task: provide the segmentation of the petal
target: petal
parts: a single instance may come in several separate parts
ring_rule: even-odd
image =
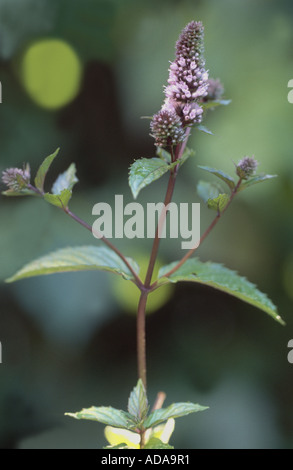
[[[130,431],[125,429],[117,428],[110,426],[106,426],[104,432],[106,438],[110,445],[116,445],[124,443],[130,448],[139,449],[140,439],[140,438],[139,434]]]

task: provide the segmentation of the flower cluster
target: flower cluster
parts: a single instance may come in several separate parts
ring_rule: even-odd
[[[26,165],[26,166],[23,170],[18,168],[9,168],[2,172],[2,182],[8,186],[8,188],[14,191],[20,191],[23,189],[27,188],[30,182],[30,169],[29,165]]]
[[[252,157],[245,156],[244,158],[240,160],[236,167],[236,172],[238,176],[242,179],[247,179],[255,174],[256,169],[258,165],[258,162],[254,159],[256,158]]]
[[[170,107],[163,107],[153,118],[151,124],[151,128],[152,132],[156,139],[156,145],[161,147],[172,146],[184,140],[185,133],[181,123],[181,121],[174,108]]]
[[[175,60],[170,64],[168,84],[165,88],[165,93],[166,99],[161,109],[153,118],[151,125],[152,136],[155,138],[155,145],[162,147],[179,144],[185,137],[186,127],[201,122],[203,110],[201,104],[204,99],[208,94],[209,83],[208,80],[208,73],[205,69],[205,63],[203,57],[203,27],[201,22],[192,21],[183,30],[176,44],[176,49]]]
[[[208,74],[204,67],[204,61],[202,56],[203,48],[203,28],[202,23],[193,21],[187,25],[181,34],[176,44],[176,56],[175,60],[171,65],[169,69],[169,77],[168,81],[169,85],[165,88],[166,97],[177,101],[188,102],[202,99],[207,95],[208,85]]]

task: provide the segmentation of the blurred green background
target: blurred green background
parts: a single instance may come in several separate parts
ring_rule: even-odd
[[[123,194],[125,203],[133,200],[127,182],[128,167],[135,158],[154,156],[155,148],[149,133],[149,120],[140,118],[156,113],[162,104],[169,63],[174,57],[174,45],[181,30],[190,20],[202,20],[205,26],[205,54],[210,76],[221,79],[225,87],[225,97],[232,100],[230,105],[209,113],[204,124],[215,134],[193,133],[188,146],[197,150],[196,157],[182,167],[174,197],[177,202],[199,202],[195,189],[197,180],[207,177],[196,165],[214,166],[231,173],[236,162],[245,155],[255,155],[261,172],[277,174],[278,178],[253,187],[240,195],[198,252],[201,259],[221,262],[245,276],[273,299],[287,325],[283,328],[262,312],[222,293],[194,285],[178,284],[165,303],[147,318],[148,382],[150,399],[154,400],[159,389],[167,393],[166,405],[174,401],[191,401],[210,406],[209,410],[177,421],[171,444],[178,448],[293,448],[293,365],[287,361],[288,341],[293,338],[293,175],[292,152],[293,106],[287,100],[289,80],[293,78],[293,5],[291,1],[172,0],[0,0],[0,79],[2,86],[2,102],[0,106],[0,170],[30,162],[33,175],[43,159],[57,148],[61,150],[48,178],[48,186],[72,161],[76,163],[79,180],[71,205],[73,211],[92,224],[92,206],[99,201],[113,203],[115,194]],[[125,409],[129,392],[136,382],[135,317],[119,296],[115,276],[103,273],[76,273],[28,279],[8,286],[4,280],[31,259],[63,246],[98,243],[92,236],[55,208],[35,199],[2,198],[0,204],[0,339],[2,346],[2,363],[0,367],[0,447],[28,449],[45,448],[100,448],[104,445],[103,426],[92,422],[79,422],[63,416],[65,411],[76,411],[92,405],[109,405]],[[134,241],[117,240],[117,244],[128,256],[143,257],[149,252],[150,239]],[[138,203],[161,201],[164,196],[166,180],[162,179],[140,193]],[[182,257],[179,239],[161,243],[160,260],[167,263]],[[212,215],[202,206],[201,225],[203,232]]]

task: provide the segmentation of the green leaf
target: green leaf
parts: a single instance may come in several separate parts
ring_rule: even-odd
[[[153,437],[151,437],[144,447],[144,449],[174,449],[174,447],[168,444],[162,442],[159,438]]]
[[[139,379],[137,384],[131,393],[129,397],[128,404],[128,411],[134,418],[138,423],[145,417],[148,411],[148,402],[145,388],[141,379]]]
[[[63,248],[33,261],[26,265],[13,276],[6,280],[6,282],[13,282],[25,278],[36,276],[62,272],[69,272],[93,270],[102,270],[111,272],[122,275],[126,279],[132,279],[133,277],[127,267],[119,256],[107,247],[82,246],[77,247]],[[132,259],[126,258],[136,272],[140,269]]]
[[[221,170],[217,170],[217,169],[205,166],[198,165],[199,168],[204,170],[212,174],[213,174],[219,178],[227,184],[232,191],[235,187],[235,182],[233,178],[232,177]]]
[[[129,184],[134,198],[136,199],[140,191],[147,186],[161,177],[166,173],[174,168],[178,165],[181,166],[191,156],[195,155],[195,151],[186,148],[180,159],[171,163],[171,158],[169,153],[163,149],[156,150],[159,158],[142,158],[134,161],[134,163],[130,166],[129,175]]]
[[[45,193],[44,195],[44,199],[49,203],[60,208],[67,208],[67,207],[72,195],[72,191],[68,189],[63,189],[60,194],[55,194]]]
[[[197,128],[196,129],[199,131],[206,133],[210,135],[214,135],[213,132],[212,132],[204,126],[203,125],[199,125],[195,127]]]
[[[14,189],[9,189],[5,191],[2,192],[2,195],[10,197],[21,196],[37,196],[36,192],[33,191],[25,188],[18,191],[12,190]]]
[[[157,156],[164,161],[169,164],[171,163],[171,154],[166,150],[161,147],[158,147],[156,151]]]
[[[260,183],[269,179],[271,179],[277,177],[277,175],[255,175],[247,180],[243,181],[240,186],[238,190],[238,192],[250,186],[255,184]]]
[[[230,199],[230,197],[228,194],[222,193],[223,194],[219,194],[216,198],[212,199],[208,199],[207,204],[209,209],[217,210],[217,211],[221,212],[224,210],[228,203]]]
[[[168,172],[170,168],[167,162],[164,161],[160,158],[142,158],[137,160],[131,165],[129,175],[129,184],[134,198],[136,198],[141,190],[154,181],[158,179]]]
[[[190,281],[195,282],[212,287],[227,293],[264,311],[280,323],[285,324],[277,312],[277,308],[267,296],[267,295],[258,290],[256,286],[243,277],[238,275],[236,272],[229,269],[220,264],[209,262],[204,263],[195,258],[187,260],[178,270],[168,277],[169,282]],[[170,270],[176,266],[177,262],[174,262],[161,268],[159,272],[159,278],[166,280],[164,277]]]
[[[128,414],[125,412],[112,407],[97,407],[93,406],[87,409],[83,409],[79,412],[73,413],[66,412],[65,415],[72,417],[76,419],[81,419],[97,421],[104,424],[120,428],[128,429],[133,427],[133,424],[129,418]]]
[[[155,410],[151,413],[144,422],[144,426],[146,429],[157,425],[163,422],[168,420],[170,418],[176,418],[188,415],[188,414],[209,409],[206,407],[188,402],[180,402],[172,404],[168,407]]]
[[[197,192],[200,198],[206,203],[210,200],[212,200],[218,197],[222,192],[222,191],[221,187],[217,184],[203,181],[199,181],[197,185]]]
[[[78,180],[76,176],[76,168],[74,163],[72,163],[69,167],[64,173],[60,174],[53,185],[52,189],[52,193],[55,195],[60,195],[64,190],[68,190],[71,191],[76,183],[78,182]]]
[[[44,190],[44,184],[46,176],[47,173],[53,161],[59,152],[59,147],[55,152],[44,159],[37,172],[35,179],[35,184],[36,188],[40,190],[42,193]]]

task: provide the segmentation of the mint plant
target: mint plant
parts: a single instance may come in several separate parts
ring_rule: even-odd
[[[156,154],[153,158],[143,158],[135,160],[129,169],[129,185],[135,200],[143,188],[167,174],[169,178],[162,211],[157,225],[145,278],[141,279],[138,264],[131,258],[127,257],[107,238],[84,221],[69,208],[74,186],[78,181],[74,163],[58,177],[49,192],[45,189],[46,176],[60,149],[44,159],[32,183],[29,164],[22,168],[11,168],[3,171],[2,180],[8,188],[3,194],[7,196],[35,196],[55,206],[94,235],[104,246],[81,246],[64,248],[30,262],[6,281],[13,282],[29,277],[69,271],[104,270],[123,277],[125,281],[134,283],[141,293],[137,308],[137,349],[138,381],[129,395],[127,412],[108,406],[96,406],[76,412],[67,412],[66,415],[78,419],[94,420],[106,425],[105,434],[109,444],[106,448],[170,449],[169,439],[174,429],[175,419],[195,412],[204,410],[208,407],[188,402],[173,403],[163,408],[166,395],[159,391],[155,404],[150,408],[147,393],[147,376],[145,314],[148,297],[153,291],[168,283],[187,282],[199,283],[227,293],[267,313],[280,324],[284,323],[270,299],[248,280],[220,264],[201,261],[193,255],[222,217],[239,192],[255,184],[271,179],[276,175],[256,174],[258,164],[254,157],[244,156],[234,167],[232,176],[219,169],[200,165],[199,169],[215,176],[215,183],[199,181],[197,185],[198,194],[209,209],[215,212],[215,216],[198,241],[181,259],[162,267],[156,280],[152,279],[164,225],[180,168],[190,158],[194,158],[195,152],[186,146],[192,129],[212,133],[201,124],[208,111],[230,102],[223,99],[223,86],[219,80],[209,78],[203,54],[203,39],[204,29],[201,22],[192,21],[183,30],[176,44],[174,61],[170,64],[168,83],[164,90],[165,98],[160,110],[151,118],[150,129],[155,142]]]

